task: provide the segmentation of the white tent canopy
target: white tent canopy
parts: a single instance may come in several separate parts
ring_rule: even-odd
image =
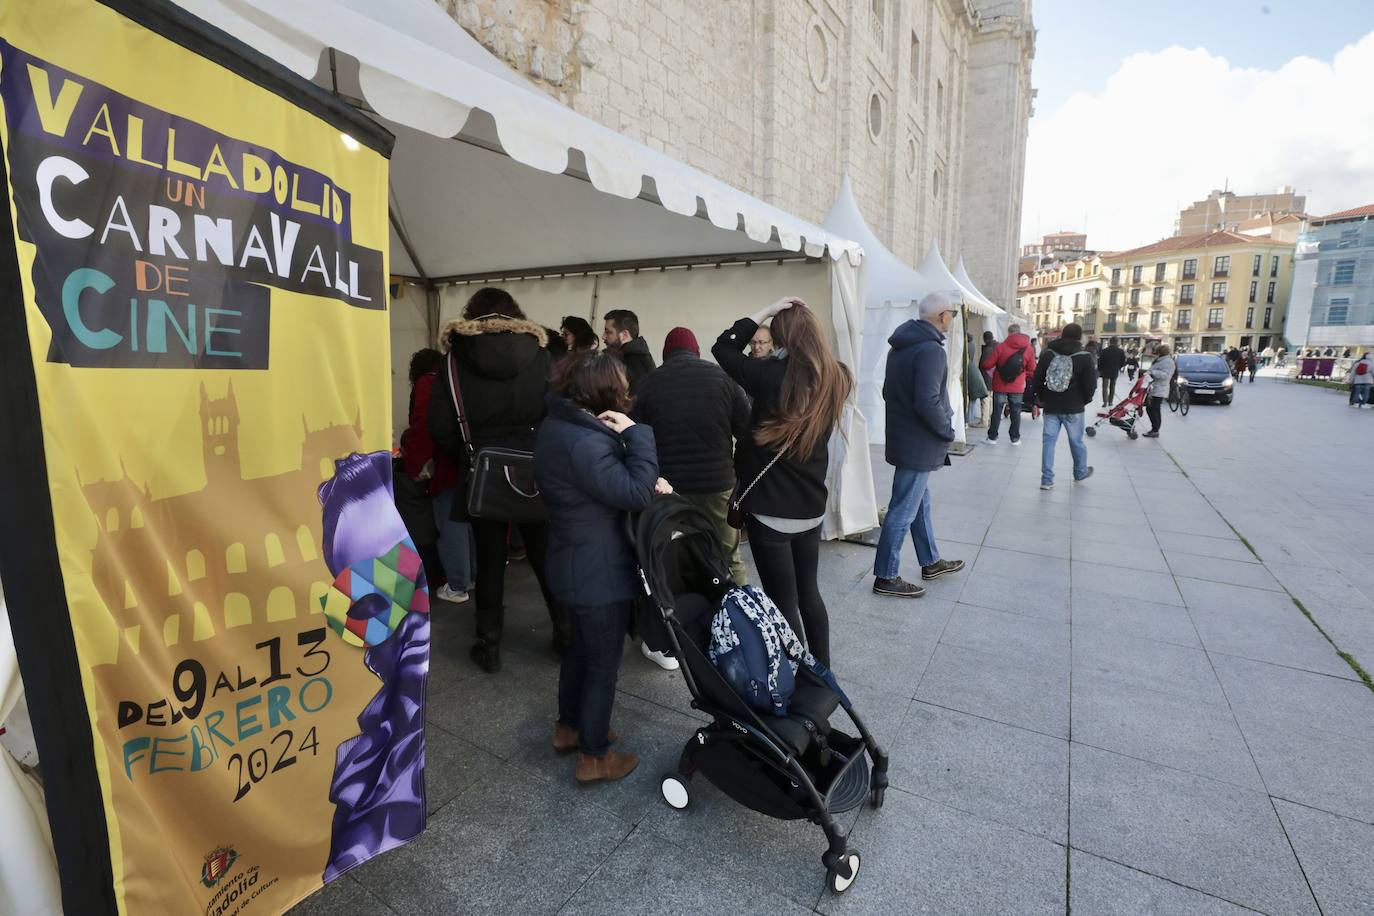
[[[318,75],[327,83],[330,75],[321,68],[323,51],[334,48],[352,58],[338,75],[341,91],[356,92],[385,120],[440,138],[458,137],[502,152],[516,162],[553,175],[571,174],[586,179],[594,189],[622,199],[651,201],[673,214],[702,217],[720,229],[741,230],[738,251],[781,250],[835,258],[846,254],[855,265],[862,256],[858,244],[825,231],[591,120],[551,99],[496,60],[431,0],[266,0],[176,0],[182,6],[310,80]],[[427,238],[417,231],[411,237],[425,271],[435,277],[445,273],[426,264]],[[617,260],[614,238],[597,250],[583,250],[588,260]],[[393,174],[407,173],[407,138],[399,135]],[[481,265],[475,259],[453,273],[522,266],[517,263]],[[663,249],[678,254],[673,241],[680,230],[668,233]],[[401,199],[397,204],[404,211],[415,202]],[[543,187],[526,178],[533,194]],[[580,226],[581,211],[567,213]],[[404,270],[407,261],[397,257],[394,265]],[[456,249],[442,236],[445,252]]]

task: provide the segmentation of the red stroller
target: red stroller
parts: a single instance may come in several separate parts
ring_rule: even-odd
[[[1127,397],[1106,411],[1097,413],[1097,419],[1085,429],[1088,437],[1095,437],[1098,426],[1105,422],[1126,431],[1129,439],[1134,440],[1140,436],[1135,429],[1136,422],[1145,412],[1145,406],[1151,379],[1148,374],[1142,372],[1137,377]]]

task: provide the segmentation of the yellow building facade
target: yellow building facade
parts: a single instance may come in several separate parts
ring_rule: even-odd
[[[1292,284],[1294,244],[1265,235],[1256,236],[1220,231],[1165,239],[1147,246],[1101,256],[1101,271],[1106,290],[1100,318],[1094,324],[1099,337],[1120,337],[1124,343],[1166,342],[1178,352],[1218,352],[1234,347],[1282,347],[1285,310]]]

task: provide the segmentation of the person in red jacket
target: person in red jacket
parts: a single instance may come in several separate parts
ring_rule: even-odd
[[[404,473],[415,480],[427,480],[438,534],[437,549],[447,582],[433,592],[436,598],[457,603],[467,602],[473,582],[473,544],[470,524],[450,519],[453,500],[458,492],[459,468],[449,455],[436,447],[428,429],[428,414],[433,389],[438,373],[446,365],[442,352],[425,348],[412,355],[410,374],[412,385],[407,428],[400,439]]]
[[[993,393],[993,406],[985,442],[990,445],[997,442],[1004,405],[1010,404],[1010,441],[1013,446],[1020,444],[1020,429],[1022,405],[1028,379],[1033,378],[1036,367],[1036,361],[1029,337],[1020,331],[1019,325],[1013,324],[1008,327],[1008,337],[996,346],[980,363],[980,368],[990,373]]]

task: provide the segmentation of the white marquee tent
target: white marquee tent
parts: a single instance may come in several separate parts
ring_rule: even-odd
[[[847,176],[823,225],[832,232],[854,240],[863,248],[865,255],[861,273],[866,277],[867,296],[864,300],[863,342],[859,373],[859,406],[867,420],[870,441],[876,445],[885,441],[885,422],[882,389],[889,338],[898,326],[917,315],[916,302],[933,291],[947,291],[963,299],[967,311],[989,322],[1005,317],[1005,313],[974,288],[960,260],[957,273],[951,274],[933,243],[919,270],[910,266],[878,240],[864,219]],[[951,328],[947,338],[949,387],[956,441],[965,441],[964,409],[961,378],[964,328],[962,315]]]
[[[862,250],[858,243],[819,228],[607,128],[553,100],[489,54],[431,0],[392,0],[383,6],[367,0],[176,0],[181,6],[371,113],[398,136],[392,159],[392,272],[419,281],[393,308],[393,370],[400,369],[411,351],[427,343],[442,320],[456,313],[475,286],[495,282],[511,290],[532,318],[556,328],[563,315],[578,314],[594,322],[610,308],[632,308],[640,315],[642,334],[655,349],[671,327],[684,324],[695,332],[704,349],[732,321],[783,295],[800,295],[832,326],[840,358],[857,367],[863,315],[859,295]],[[877,524],[862,415],[851,409],[836,445],[828,537],[851,533]],[[395,373],[398,428],[406,405],[403,373]]]

